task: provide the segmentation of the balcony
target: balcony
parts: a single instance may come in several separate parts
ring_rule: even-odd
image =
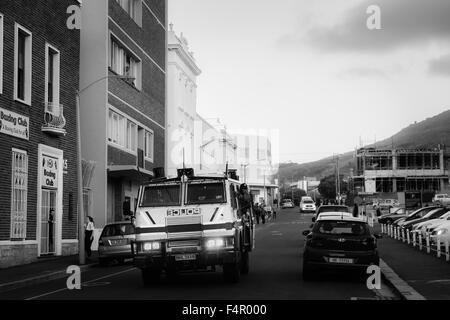
[[[45,105],[44,120],[44,124],[42,127],[43,132],[57,136],[65,136],[66,132],[65,128],[66,122],[65,118],[63,114],[63,105],[47,102]]]

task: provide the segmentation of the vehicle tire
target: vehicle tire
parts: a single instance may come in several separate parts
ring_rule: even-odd
[[[243,252],[242,253],[241,259],[241,263],[240,270],[241,274],[245,275],[249,273],[249,252],[247,251]]]
[[[161,270],[156,268],[145,268],[141,270],[143,282],[145,286],[157,283],[160,281]]]
[[[223,266],[223,272],[224,280],[228,283],[238,283],[240,280],[240,268],[239,263],[235,262],[236,263],[225,263]]]
[[[107,258],[99,258],[99,265],[103,267],[109,266],[110,260]]]
[[[303,264],[302,277],[304,281],[309,281],[313,279],[313,276],[311,268],[304,262]]]

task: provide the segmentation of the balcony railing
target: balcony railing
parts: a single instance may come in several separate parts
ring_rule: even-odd
[[[45,132],[56,135],[65,135],[66,133],[65,127],[66,123],[66,120],[63,113],[63,105],[47,102],[45,105],[44,120],[44,124],[42,127],[42,131]]]

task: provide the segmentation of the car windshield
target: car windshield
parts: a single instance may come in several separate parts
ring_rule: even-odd
[[[327,212],[344,212],[348,213],[349,211],[348,207],[344,206],[324,206],[320,207],[318,212],[320,213]]]
[[[431,207],[429,208],[422,208],[414,211],[408,215],[408,218],[418,218],[425,215],[426,214],[432,210],[436,209],[436,207]]]
[[[315,203],[311,200],[304,200],[303,203],[308,204],[312,204]]]
[[[226,202],[223,182],[202,182],[200,183],[196,182],[192,182],[188,184],[187,189],[186,204],[197,204],[218,203],[222,203]]]
[[[432,219],[437,218],[443,215],[446,211],[445,209],[436,209],[431,211],[426,215],[422,218]]]
[[[315,225],[313,229],[314,233],[334,235],[348,235],[355,236],[370,235],[370,231],[365,223],[349,221],[318,221]]]
[[[131,224],[116,224],[114,225],[107,225],[103,230],[101,236],[104,237],[109,237],[125,235],[131,235],[135,233],[134,226]]]
[[[180,184],[161,184],[159,185],[153,185],[145,187],[144,192],[140,206],[143,207],[173,206],[180,205],[181,201],[180,196],[181,195],[180,188]]]

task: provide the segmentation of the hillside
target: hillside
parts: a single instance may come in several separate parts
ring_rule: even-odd
[[[393,145],[396,148],[426,148],[435,147],[439,144],[443,144],[450,148],[450,109],[444,112],[435,116],[410,125],[389,138],[376,142],[376,145],[368,145],[368,147],[385,148],[392,148]],[[335,161],[332,156],[316,161],[302,164],[290,163],[280,164],[279,173],[280,183],[290,182],[293,176],[295,181],[300,179],[304,176],[322,178],[335,172]],[[354,150],[340,155],[339,165],[341,174],[348,175],[350,168],[354,167]]]

